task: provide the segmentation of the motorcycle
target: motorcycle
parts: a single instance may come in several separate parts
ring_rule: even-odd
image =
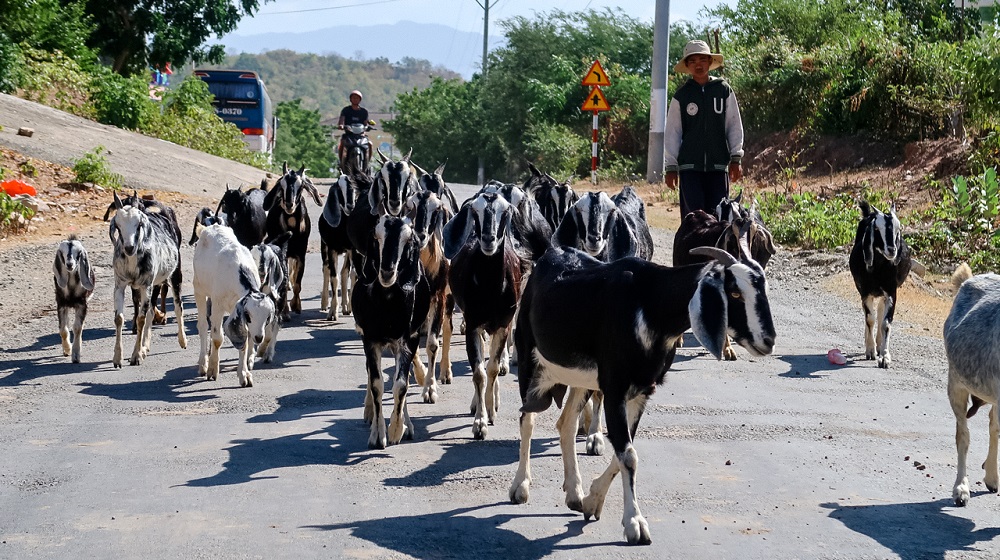
[[[371,143],[366,134],[369,130],[376,130],[373,120],[366,123],[356,123],[344,126],[344,135],[343,140],[345,157],[340,163],[342,173],[369,173],[370,159],[369,155]]]

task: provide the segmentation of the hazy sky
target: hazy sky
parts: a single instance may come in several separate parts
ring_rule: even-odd
[[[464,31],[481,32],[483,27],[483,10],[475,0],[278,0],[263,5],[256,17],[243,20],[235,33],[245,35],[272,32],[308,31],[341,25],[388,24],[403,20],[425,23],[438,23]],[[490,11],[491,35],[500,31],[493,25],[496,21],[518,15],[531,17],[537,12],[547,12],[555,9],[573,11],[591,8],[618,7],[631,16],[651,22],[654,16],[655,0],[620,0],[616,2],[597,0],[492,0]],[[705,6],[714,6],[723,2],[734,4],[736,0],[672,0],[671,5],[671,20],[696,19],[698,11]],[[359,37],[362,51],[364,42],[374,39],[370,37]]]

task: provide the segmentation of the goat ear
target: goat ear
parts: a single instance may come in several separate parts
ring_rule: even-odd
[[[122,208],[123,204],[121,199],[116,191],[114,191],[113,194],[113,206],[116,210]]]
[[[109,229],[109,237],[113,244],[117,242],[117,238],[120,234],[119,229],[114,218],[112,218],[110,222]]]
[[[739,204],[741,202],[743,194],[742,188],[735,198],[732,199],[732,201]]]
[[[533,177],[539,177],[542,175],[541,174],[537,168],[535,167],[533,163],[529,161],[527,165]]]
[[[287,161],[283,161],[282,166],[282,175],[287,175],[288,173],[288,168]]]
[[[317,190],[311,181],[303,176],[303,187],[312,197],[317,206],[323,206],[323,202],[320,200]]]
[[[53,272],[56,284],[61,289],[65,289],[68,284],[67,278],[65,272],[64,255],[61,246],[57,251],[53,266]]]
[[[264,199],[262,206],[265,211],[269,211],[274,205],[282,196],[281,192],[285,189],[279,188],[275,188],[268,192]]]
[[[232,343],[234,347],[242,349],[247,342],[248,334],[248,330],[244,321],[245,311],[245,297],[240,299],[232,313],[223,323],[223,329],[226,335]]]
[[[444,253],[446,258],[453,259],[467,242],[470,237],[473,233],[474,223],[471,204],[466,204],[455,217],[450,220],[443,228],[443,232]]]
[[[376,180],[369,190],[368,196],[371,214],[378,217],[381,213],[379,207],[382,203],[384,196],[383,190],[385,187],[385,182],[380,180]]]
[[[338,185],[335,184],[329,188],[326,204],[323,206],[322,217],[328,225],[335,228],[339,226],[343,215],[342,208],[345,204],[343,197],[343,193]]]
[[[722,357],[722,350],[726,341],[728,317],[728,304],[724,290],[723,269],[713,267],[699,282],[694,295],[688,306],[689,315],[692,331],[700,343],[719,361]]]
[[[874,237],[875,219],[869,219],[867,224],[864,228],[864,233],[862,239],[862,245],[864,261],[868,271],[871,271],[873,267],[874,255]]]
[[[620,212],[612,213],[617,216],[612,224],[608,246],[608,253],[609,261],[617,260],[624,257],[637,256],[639,252],[638,240],[631,228]]]
[[[569,247],[579,247],[579,239],[583,231],[582,224],[578,224],[578,212],[575,207],[571,207],[558,225],[552,237],[552,244],[556,246]]]
[[[81,252],[79,266],[80,281],[85,290],[92,292],[95,288],[94,282],[95,278],[89,262],[89,258],[87,253],[85,250]]]
[[[871,212],[871,207],[867,200],[861,199],[859,202],[859,207],[861,210],[863,217],[867,217]]]

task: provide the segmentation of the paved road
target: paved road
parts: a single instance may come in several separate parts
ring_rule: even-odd
[[[502,379],[501,415],[486,441],[472,441],[468,407],[473,389],[461,335],[453,341],[456,382],[442,388],[437,405],[410,400],[416,439],[381,451],[367,450],[368,428],[362,420],[365,378],[362,349],[350,318],[331,325],[319,310],[319,257],[312,252],[307,263],[305,311],[280,332],[276,364],[257,366],[254,388],[240,389],[235,374],[236,351],[226,343],[219,382],[207,382],[196,376],[196,330],[188,269],[184,293],[190,348],[178,349],[173,324],[155,328],[150,358],[141,366],[112,369],[112,310],[98,305],[88,320],[81,365],[60,356],[53,315],[34,320],[6,335],[10,349],[0,360],[0,558],[496,558],[907,558],[996,558],[1000,552],[1000,503],[979,484],[967,509],[950,507],[954,460],[953,423],[944,394],[944,361],[938,336],[897,323],[893,369],[884,372],[861,360],[859,306],[803,283],[791,261],[779,256],[772,266],[771,297],[780,339],[774,357],[718,363],[687,341],[665,385],[653,397],[638,436],[640,502],[651,529],[653,546],[633,549],[622,544],[620,485],[613,485],[602,520],[588,523],[564,506],[554,412],[540,415],[535,434],[531,502],[509,505],[506,495],[518,461],[516,374]],[[979,481],[986,448],[986,418],[974,418],[970,475]],[[844,348],[852,363],[845,367],[830,366],[823,356],[833,346]],[[580,455],[584,477],[597,476],[608,460]],[[106,263],[98,271],[98,289],[110,292],[111,272]],[[657,232],[657,253],[668,255],[669,235]]]

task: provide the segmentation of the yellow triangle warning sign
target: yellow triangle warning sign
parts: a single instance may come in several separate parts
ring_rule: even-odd
[[[584,86],[609,86],[611,83],[605,71],[598,60],[595,60],[587,73],[581,83]]]
[[[602,111],[606,111],[610,110],[610,106],[600,87],[593,87],[587,96],[582,106],[582,111],[591,111],[595,112]]]

